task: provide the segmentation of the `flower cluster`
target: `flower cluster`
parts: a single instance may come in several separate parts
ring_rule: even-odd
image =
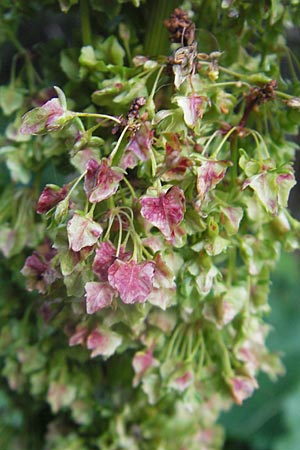
[[[40,361],[41,380],[36,378],[34,386],[43,386],[53,414],[69,408],[76,423],[87,425],[93,423],[91,408],[104,420],[113,413],[118,418],[96,444],[103,448],[139,448],[139,439],[151,440],[149,448],[161,440],[151,420],[155,406],[165,404],[156,410],[160,421],[169,420],[169,429],[178,432],[180,444],[170,444],[170,449],[215,449],[221,445],[222,433],[215,423],[220,412],[234,402],[240,405],[258,388],[257,375],[261,369],[273,377],[283,372],[278,357],[267,349],[265,341],[268,332],[263,317],[268,308],[269,277],[282,248],[291,250],[299,247],[299,224],[287,211],[289,193],[295,182],[292,164],[292,151],[278,137],[278,127],[272,127],[275,106],[285,112],[288,104],[280,101],[276,81],[267,78],[257,82],[241,69],[240,80],[236,80],[237,73],[219,65],[220,52],[198,54],[194,23],[184,11],[177,8],[166,23],[176,48],[167,63],[135,55],[130,69],[124,66],[124,49],[112,35],[97,47],[83,46],[79,60],[81,77],[99,85],[92,95],[94,106],[81,113],[68,109],[66,96],[61,89],[55,87],[57,95],[23,115],[18,131],[19,141],[29,146],[29,135],[36,135],[33,145],[44,147],[44,155],[70,165],[68,176],[56,184],[45,183],[35,201],[40,229],[36,236],[24,239],[25,244],[36,249],[25,261],[22,271],[30,291],[39,292],[39,316],[45,326],[63,331],[71,362],[59,361],[66,368],[59,374],[54,368],[48,378],[45,361]],[[81,391],[71,377],[77,358],[96,370],[90,358],[101,359],[100,393],[93,395],[88,381],[84,381],[92,406],[85,402]],[[107,381],[123,364],[132,390],[130,396],[123,387],[105,403]],[[149,433],[140,426],[142,413],[149,422]],[[13,386],[19,386],[8,367],[7,376]],[[0,239],[0,247],[8,256],[10,249]],[[137,428],[136,433],[126,431],[133,422]],[[13,236],[14,229],[7,227],[5,236]],[[63,66],[69,67],[66,52]]]

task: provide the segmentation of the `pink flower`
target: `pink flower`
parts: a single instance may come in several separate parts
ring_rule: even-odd
[[[173,303],[175,294],[176,286],[174,273],[170,269],[158,253],[155,258],[155,272],[153,280],[153,288],[147,300],[152,304],[158,306],[164,310]]]
[[[101,225],[96,222],[94,222],[91,218],[75,214],[69,222],[68,221],[67,229],[69,245],[72,250],[76,252],[80,251],[82,248],[94,245],[97,241],[103,231]]]
[[[113,264],[117,257],[116,254],[116,249],[114,245],[109,241],[99,243],[99,248],[96,249],[96,254],[92,265],[93,271],[98,277],[100,281],[108,281],[108,271],[109,267]],[[130,253],[125,253],[123,246],[121,246],[118,257],[118,259],[125,260],[130,257]]]
[[[148,369],[152,367],[156,367],[158,365],[158,361],[157,360],[153,358],[153,354],[152,349],[147,349],[146,351],[142,351],[135,353],[132,363],[135,374],[134,380],[133,381],[133,385],[134,387],[138,385],[140,381]]]
[[[122,301],[127,304],[137,303],[144,303],[151,292],[155,267],[153,262],[149,261],[138,263],[133,260],[125,262],[124,261],[116,260],[108,270],[108,280],[111,286],[117,290]]]
[[[158,228],[166,239],[174,238],[177,227],[183,219],[185,210],[185,199],[183,191],[177,186],[171,186],[166,193],[162,193],[157,197],[150,197],[144,196],[141,200],[141,214],[145,219]]]
[[[92,159],[88,162],[87,169],[87,173],[85,179],[84,185],[84,189],[87,195],[88,199],[91,203],[97,203],[102,201],[112,196],[117,190],[120,182],[123,178],[123,174],[119,168],[111,168],[107,159],[103,159],[99,165],[96,160]]]
[[[202,119],[204,112],[203,103],[210,104],[210,100],[205,96],[201,96],[194,94],[189,95],[191,96],[185,97],[181,96],[176,99],[178,104],[181,108],[183,110],[184,118],[185,123],[190,127],[195,127],[196,124],[199,118]]]
[[[239,376],[239,375],[227,380],[228,385],[229,385],[234,402],[241,405],[245,399],[251,396],[253,392],[258,386],[258,384],[255,378],[248,376]]]
[[[112,265],[116,258],[116,249],[112,243],[108,241],[99,243],[99,248],[96,249],[96,254],[92,265],[93,271],[98,277],[100,281],[107,281],[108,277],[108,268]]]
[[[116,291],[112,288],[108,282],[89,282],[85,284],[86,296],[86,306],[87,314],[93,314],[99,310],[105,308],[111,304],[113,299],[116,295]]]
[[[51,407],[53,413],[57,413],[61,409],[72,404],[75,399],[76,395],[76,388],[73,386],[62,382],[58,382],[52,381],[49,386],[47,395],[47,399]]]
[[[22,124],[20,130],[21,134],[44,134],[50,131],[55,131],[61,129],[69,120],[73,118],[72,113],[64,110],[61,105],[59,98],[53,98],[45,103],[43,106],[35,108],[24,115],[22,119]]]
[[[137,164],[138,160],[145,161],[149,159],[149,152],[151,148],[153,136],[153,131],[149,129],[148,124],[142,124],[138,131],[134,135],[130,140],[128,144],[125,149],[123,157],[120,163],[121,167],[125,170],[128,168],[134,168]]]
[[[108,270],[115,261],[117,257],[117,251],[114,245],[108,241],[100,242],[99,246],[96,250],[96,255],[93,264],[93,270],[94,274],[98,277],[100,281],[108,281]],[[124,248],[121,246],[119,253],[118,259],[125,260],[130,257],[130,253],[125,253]]]
[[[197,185],[199,208],[203,205],[209,191],[215,188],[218,183],[223,179],[226,173],[227,168],[232,165],[231,161],[206,160],[202,164],[198,169],[197,174]]]
[[[193,383],[194,379],[193,375],[191,371],[186,371],[181,375],[175,378],[170,382],[170,386],[176,390],[180,392],[182,392],[184,391]]]
[[[166,146],[165,167],[169,170],[163,173],[162,177],[164,181],[175,180],[180,180],[184,178],[186,172],[188,167],[189,167],[193,164],[190,159],[181,155],[181,148],[179,140],[177,145],[172,146],[167,142]]]
[[[91,357],[96,357],[94,356],[100,355],[108,357],[114,354],[116,349],[121,345],[122,341],[122,337],[116,333],[110,330],[100,326],[96,327],[89,335],[87,339],[87,348],[92,350]]]
[[[21,272],[27,279],[27,288],[29,291],[36,290],[41,293],[45,293],[48,286],[54,282],[58,277],[57,271],[52,268],[52,258],[56,255],[57,251],[50,247],[50,243],[48,242],[39,247],[38,251],[34,251],[33,254],[26,259],[24,267],[22,268]]]
[[[88,332],[87,326],[79,325],[76,327],[75,333],[70,337],[69,342],[69,346],[73,346],[85,343]]]
[[[51,185],[46,185],[46,186],[40,196],[38,201],[37,208],[36,210],[38,214],[42,214],[47,212],[54,207],[62,200],[66,197],[68,188],[64,185],[60,190],[57,186]]]

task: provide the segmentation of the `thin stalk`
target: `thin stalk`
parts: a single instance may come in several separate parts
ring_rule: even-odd
[[[127,179],[128,178],[124,177],[123,180],[128,187],[133,198],[134,199],[138,198],[137,197],[133,188],[131,184]]]
[[[96,203],[93,203],[88,213],[88,216],[92,218],[93,218],[94,211],[96,206]]]
[[[205,90],[213,88],[226,87],[233,86],[237,88],[240,88],[244,86],[248,87],[252,86],[248,83],[243,81],[230,81],[226,82],[221,82],[207,85],[206,87],[205,85]]]
[[[236,180],[238,175],[238,145],[237,136],[233,136],[230,143],[231,154],[231,158],[233,165],[231,168],[231,183],[232,191],[236,184]]]
[[[212,156],[213,159],[216,158],[219,152],[222,148],[225,143],[229,138],[234,131],[236,131],[237,127],[235,126],[231,128],[226,134],[217,148],[213,153]]]
[[[205,154],[209,146],[216,136],[220,134],[219,130],[216,130],[210,137],[206,144],[205,145],[203,149],[202,154],[203,155]]]
[[[219,348],[219,352],[218,353],[220,357],[222,364],[222,366],[224,371],[224,375],[231,378],[234,374],[233,370],[231,366],[230,356],[227,348],[222,338],[220,331],[215,327],[213,331],[213,337]]]
[[[152,176],[155,177],[157,169],[157,165],[155,157],[152,149],[150,147],[149,152],[151,162],[152,170]]]
[[[123,130],[116,144],[116,145],[110,155],[110,158],[112,162],[117,153],[123,139],[129,127],[129,125],[127,125]]]
[[[261,153],[260,146],[260,142],[264,150],[265,156],[265,158],[269,158],[270,157],[269,152],[267,148],[266,144],[263,138],[259,132],[255,130],[249,130],[251,135],[252,135],[256,142],[257,147],[259,155],[260,160],[262,161],[263,159]]]
[[[117,118],[116,117],[104,114],[94,113],[81,113],[73,112],[73,116],[75,117],[94,118],[103,119],[107,119],[115,122],[119,124],[122,122]]]
[[[116,255],[117,259],[119,256],[122,240],[123,228],[122,224],[122,220],[119,214],[117,214],[117,218],[119,223],[119,231],[117,247]]]
[[[149,103],[150,105],[153,100],[154,96],[156,92],[157,87],[159,79],[162,73],[165,68],[165,66],[161,66],[159,70],[155,80],[149,97],[147,103],[148,101],[148,105]]]
[[[69,199],[71,196],[73,192],[76,188],[82,179],[86,176],[87,172],[87,170],[82,173],[82,174],[76,181],[70,190],[66,197],[66,199]]]
[[[91,45],[92,43],[92,35],[90,21],[89,3],[88,0],[80,0],[80,15],[81,21],[82,41],[84,46]]]
[[[108,240],[109,234],[110,236],[110,231],[113,224],[115,215],[111,215],[109,218],[108,228],[107,229],[105,235],[103,239],[104,241]]]
[[[236,251],[236,247],[231,247],[229,251],[228,267],[227,278],[226,283],[227,281],[227,286],[229,286],[234,282],[236,275],[236,258],[237,254]]]

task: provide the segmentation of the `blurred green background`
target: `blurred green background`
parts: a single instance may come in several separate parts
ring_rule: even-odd
[[[300,330],[300,304],[299,299],[300,287],[299,254],[283,254],[275,272],[273,272],[270,299],[271,313],[267,320],[273,328],[268,339],[268,344],[271,349],[282,352],[282,359],[287,373],[274,383],[265,375],[261,375],[258,379],[260,388],[256,391],[252,398],[244,402],[242,407],[235,407],[229,412],[223,415],[221,421],[225,427],[227,432],[226,450],[299,450],[300,446]]]

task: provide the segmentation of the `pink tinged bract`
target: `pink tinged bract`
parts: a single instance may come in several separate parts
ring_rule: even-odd
[[[110,330],[100,326],[96,327],[89,335],[87,339],[87,349],[92,350],[91,357],[94,357],[100,355],[107,357],[109,357],[114,354],[117,348],[121,345],[122,341],[122,337],[116,333]]]
[[[99,248],[96,249],[96,254],[93,263],[92,267],[93,271],[98,277],[100,281],[107,281],[108,277],[108,268],[112,265],[116,258],[116,249],[112,243],[108,241],[100,242]]]
[[[236,376],[226,381],[230,388],[233,399],[238,405],[241,405],[245,399],[251,396],[254,390],[254,389],[258,388],[258,384],[255,378],[251,377],[243,376]]]
[[[272,214],[277,214],[278,210],[278,202],[277,197],[278,189],[276,181],[276,176],[274,172],[269,172],[265,171],[255,175],[246,180],[243,184],[242,189],[244,189],[249,186],[254,190],[256,194],[260,201],[268,212]]]
[[[108,282],[89,282],[85,284],[86,296],[86,308],[87,314],[93,314],[99,310],[104,308],[110,305],[112,301],[116,294],[116,291],[112,288]]]
[[[88,333],[88,330],[86,326],[82,325],[78,325],[76,328],[75,333],[70,337],[69,342],[69,346],[73,346],[77,345],[84,344],[85,341]]]
[[[155,258],[155,272],[153,282],[153,288],[147,300],[152,304],[159,307],[164,310],[168,307],[174,302],[176,286],[174,273],[170,269],[161,257],[159,253]]]
[[[27,279],[27,288],[29,291],[36,290],[41,293],[46,293],[47,287],[51,284],[58,278],[58,274],[55,269],[52,268],[52,260],[58,251],[50,247],[50,243],[46,241],[46,242],[39,247],[39,252],[36,251],[30,256],[26,259],[25,264],[21,271],[21,272]]]
[[[108,270],[110,266],[114,263],[117,257],[116,254],[116,249],[114,245],[109,241],[99,243],[99,248],[96,249],[96,254],[93,263],[92,267],[93,271],[98,277],[100,281],[108,281]],[[122,246],[121,246],[118,257],[118,259],[122,260],[126,260],[130,257],[130,253],[126,252]]]
[[[42,214],[47,212],[54,207],[62,200],[66,197],[68,191],[67,186],[64,186],[60,189],[55,186],[46,185],[46,186],[40,196],[38,202],[36,211],[38,214]]]
[[[296,185],[296,181],[293,173],[289,172],[290,173],[282,173],[277,175],[276,182],[278,186],[278,201],[280,206],[286,207],[288,203],[289,194],[291,189]]]
[[[87,195],[89,202],[94,203],[98,203],[112,196],[117,190],[120,182],[123,178],[123,174],[118,168],[110,167],[108,159],[103,159],[99,165],[96,160],[92,159],[88,162],[87,169],[87,173],[85,177],[84,185],[84,189]]]
[[[218,183],[223,179],[226,173],[227,168],[233,164],[229,161],[207,160],[198,168],[197,173],[197,183],[198,199],[200,202],[200,206],[203,204],[209,191],[215,188]]]
[[[135,374],[135,376],[133,382],[133,387],[137,386],[147,370],[152,367],[156,367],[158,365],[158,361],[154,358],[153,357],[152,349],[147,349],[149,350],[137,352],[134,357],[132,363]]]
[[[108,271],[108,280],[111,286],[118,291],[119,294],[122,301],[127,304],[138,303],[144,303],[147,299],[152,289],[153,280],[155,268],[155,264],[153,262],[149,261],[138,263],[133,260],[125,262],[124,261],[116,260]]]
[[[139,160],[144,161],[149,160],[149,150],[150,152],[153,136],[153,131],[149,129],[147,125],[143,124],[130,140],[126,148],[126,152],[129,151],[133,152],[137,156]]]
[[[173,140],[173,146],[166,142],[166,152],[164,164],[168,170],[164,171],[162,176],[163,180],[167,181],[172,180],[180,180],[184,178],[186,172],[188,167],[192,166],[192,161],[188,158],[181,155],[181,145],[178,139],[175,137]]]
[[[194,379],[193,375],[191,371],[187,371],[182,375],[173,379],[170,384],[171,387],[180,392],[182,392],[184,391],[193,383]]]
[[[185,211],[185,199],[183,191],[177,186],[172,186],[167,192],[159,195],[159,197],[150,197],[144,196],[141,200],[141,214],[145,219],[158,228],[166,239],[170,239],[175,236],[175,232],[177,227],[183,219]]]
[[[75,386],[69,385],[59,382],[51,382],[48,391],[47,395],[47,399],[51,407],[52,412],[57,413],[61,409],[72,404],[75,399],[76,395],[76,390]]]
[[[204,110],[203,103],[210,103],[208,98],[203,96],[199,96],[194,94],[192,94],[187,97],[181,96],[176,99],[178,104],[182,110],[184,115],[184,120],[186,124],[190,127],[195,127],[197,121],[203,117]]]
[[[25,114],[22,118],[22,124],[19,131],[23,134],[44,134],[49,131],[53,131],[61,129],[67,121],[73,117],[71,113],[64,110],[62,107],[58,98],[53,98],[45,103],[43,106],[35,108]]]
[[[81,216],[75,213],[71,220],[68,222],[67,229],[69,243],[69,247],[76,252],[80,251],[83,247],[93,246],[97,241],[103,231],[101,225],[95,222],[88,217]]]

